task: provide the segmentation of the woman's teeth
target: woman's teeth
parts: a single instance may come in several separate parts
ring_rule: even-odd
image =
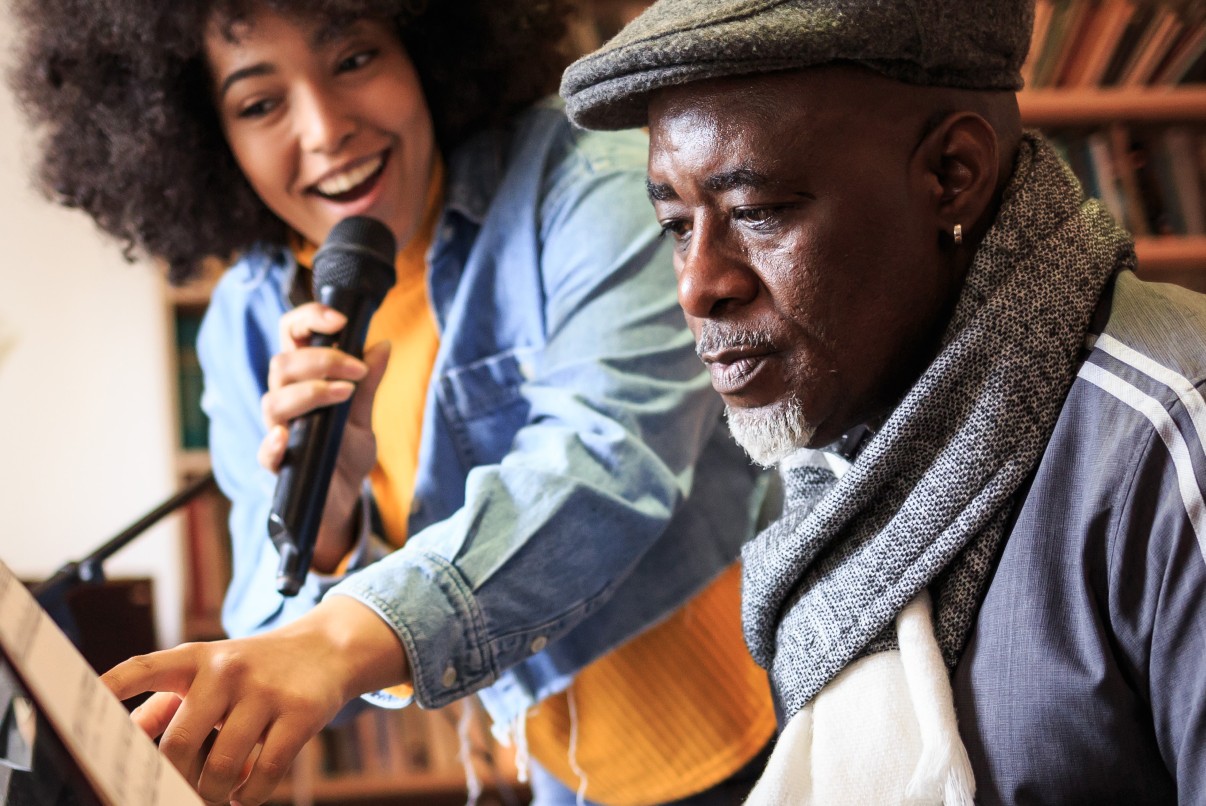
[[[383,156],[379,155],[346,171],[328,178],[316,185],[316,190],[323,195],[332,196],[343,194],[359,185],[379,170],[383,162]]]

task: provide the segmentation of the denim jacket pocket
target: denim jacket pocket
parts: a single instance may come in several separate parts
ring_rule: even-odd
[[[536,364],[541,351],[539,347],[517,347],[445,372],[438,379],[438,397],[441,410],[455,441],[460,458],[469,467],[498,463],[510,450],[515,433],[524,426],[531,406],[521,387],[534,376]]]

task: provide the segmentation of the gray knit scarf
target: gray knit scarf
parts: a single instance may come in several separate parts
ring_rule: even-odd
[[[743,618],[746,641],[755,660],[769,671],[785,721],[795,714],[854,658],[895,646],[893,619],[927,585],[935,599],[935,632],[949,670],[954,667],[966,641],[1017,492],[1039,460],[1076,373],[1080,352],[1096,305],[1112,273],[1134,265],[1133,243],[1097,201],[1085,201],[1076,179],[1039,134],[1025,134],[997,219],[977,251],[938,355],[839,481],[825,470],[805,467],[789,486],[785,515],[744,547]]]

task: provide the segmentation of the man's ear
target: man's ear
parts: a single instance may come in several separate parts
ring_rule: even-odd
[[[930,203],[936,229],[944,244],[967,243],[980,240],[990,220],[999,177],[999,139],[993,127],[982,116],[966,110],[947,115],[924,137],[915,154]]]

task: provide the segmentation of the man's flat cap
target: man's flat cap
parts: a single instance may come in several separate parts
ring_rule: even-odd
[[[599,50],[576,61],[564,74],[561,89],[571,120],[585,128],[618,129],[646,124],[648,95],[656,89],[712,78],[795,69],[835,62],[857,63],[892,78],[913,84],[987,90],[1018,90],[1022,85],[1020,69],[1029,47],[1035,0],[659,0]]]

